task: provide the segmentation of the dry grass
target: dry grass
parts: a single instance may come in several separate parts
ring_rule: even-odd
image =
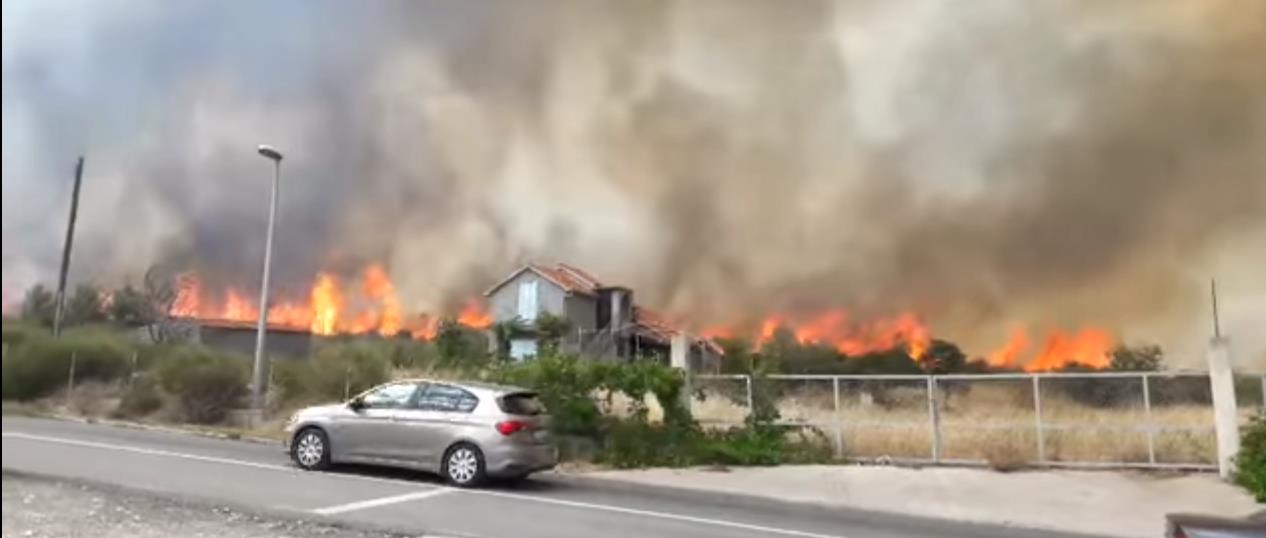
[[[841,387],[839,414],[834,411],[834,394],[829,381],[814,387],[804,382],[788,388],[776,401],[783,421],[816,425],[831,437],[839,429],[847,456],[867,458],[930,458],[933,434],[925,389],[907,383],[880,391]],[[945,397],[938,409],[941,427],[942,459],[983,461],[1002,469],[1019,468],[1039,458],[1032,393],[1023,387],[983,385]],[[1150,460],[1145,426],[1147,414],[1141,405],[1089,406],[1054,391],[1042,395],[1043,445],[1047,461],[1145,463]],[[1197,404],[1153,406],[1150,419],[1156,429],[1152,441],[1157,462],[1171,463],[1213,463],[1216,455],[1211,407]],[[692,413],[704,423],[741,423],[748,411],[741,392],[730,386],[704,387],[705,398],[693,400]],[[1200,428],[1204,430],[1169,430],[1165,428]]]

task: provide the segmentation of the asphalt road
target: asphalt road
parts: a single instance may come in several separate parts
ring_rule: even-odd
[[[1070,538],[1074,535],[934,520],[777,502],[752,498],[628,485],[548,473],[520,485],[478,490],[459,490],[443,486],[437,478],[423,474],[356,467],[327,473],[304,472],[291,465],[280,446],[75,422],[5,416],[3,420],[3,469],[124,487],[254,511],[421,535],[479,537],[690,537],[909,538],[929,536],[975,538]]]

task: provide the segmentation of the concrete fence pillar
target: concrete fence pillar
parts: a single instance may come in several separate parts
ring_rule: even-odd
[[[1214,409],[1217,447],[1217,459],[1220,477],[1228,480],[1234,472],[1234,458],[1239,451],[1240,437],[1233,373],[1231,369],[1228,338],[1215,337],[1210,342],[1206,355],[1208,363],[1212,400]]]
[[[680,370],[684,380],[682,389],[679,398],[679,403],[685,411],[691,411],[691,374],[689,360],[690,347],[688,335],[682,331],[672,335],[670,342],[670,365]]]

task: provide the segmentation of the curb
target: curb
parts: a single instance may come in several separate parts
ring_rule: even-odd
[[[164,433],[187,435],[224,440],[242,441],[260,444],[276,444],[283,441],[269,438],[249,435],[241,435],[173,426],[146,423],[114,419],[87,417],[58,413],[50,413],[32,412],[29,416],[85,424],[94,424],[106,426]]]

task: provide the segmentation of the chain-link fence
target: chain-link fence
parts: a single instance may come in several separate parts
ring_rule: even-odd
[[[832,439],[838,456],[849,459],[972,464],[985,464],[1001,468],[1020,465],[1216,469],[1216,446],[1210,381],[1204,372],[1091,373],[988,374],[926,376],[922,375],[772,375],[763,377],[698,375],[692,377],[693,415],[704,425],[742,424],[752,409],[765,404],[778,411],[779,423],[815,427]],[[1266,375],[1237,375],[1236,388],[1239,407],[1245,420],[1266,403]]]

